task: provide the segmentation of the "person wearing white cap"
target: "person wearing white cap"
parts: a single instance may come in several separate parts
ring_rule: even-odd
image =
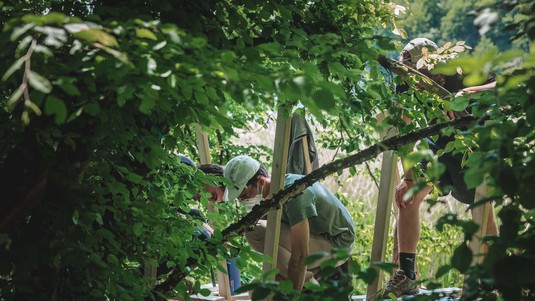
[[[292,282],[295,289],[301,290],[305,281],[315,281],[314,276],[318,269],[320,262],[316,262],[307,266],[303,265],[303,259],[311,254],[319,252],[329,252],[334,248],[344,249],[351,254],[354,244],[354,228],[353,221],[348,211],[335,195],[323,185],[317,182],[305,190],[302,194],[288,201],[282,209],[281,227],[277,267],[279,271],[279,279],[288,279]],[[227,186],[224,196],[224,201],[237,199],[250,211],[254,205],[265,199],[269,198],[271,179],[264,166],[254,159],[248,156],[238,156],[229,161],[225,167],[224,176],[231,180],[232,184]],[[261,219],[253,229],[245,234],[246,239],[253,249],[259,252],[264,252],[264,242],[266,231],[266,221]],[[285,179],[285,187],[288,187],[304,175],[286,174]],[[338,265],[344,263],[339,261]]]
[[[419,292],[416,279],[416,270],[415,263],[417,247],[420,236],[420,220],[419,209],[422,201],[433,189],[433,185],[426,185],[418,192],[409,198],[404,197],[413,186],[415,181],[424,181],[422,177],[415,176],[410,169],[404,176],[401,182],[397,185],[395,193],[395,201],[399,211],[396,219],[397,227],[399,259],[400,268],[390,278],[382,292],[386,299],[391,292],[398,297],[405,295],[413,295]],[[438,157],[438,161],[445,166],[445,171],[436,184],[444,194],[451,193],[454,198],[463,203],[470,204],[474,202],[475,189],[468,189],[464,181],[462,164],[463,154],[447,152]],[[438,46],[431,40],[424,38],[417,38],[410,41],[401,52],[399,61],[413,68],[417,68],[418,62],[423,57],[424,53],[432,53],[438,51]],[[452,93],[462,91],[466,93],[473,93],[492,88],[492,85],[464,88],[461,78],[457,76],[445,76],[441,74],[430,74],[427,69],[419,70]],[[436,141],[426,138],[429,148],[436,154],[438,150],[444,149],[449,142],[454,141],[454,136],[449,136],[440,135]],[[497,234],[497,229],[492,213],[490,217],[487,229],[487,234]],[[405,85],[397,88],[397,93],[403,93],[408,89]],[[428,162],[420,162],[421,167],[424,171]],[[448,113],[449,118],[456,118],[453,114]],[[410,119],[404,118],[405,122],[410,123]]]

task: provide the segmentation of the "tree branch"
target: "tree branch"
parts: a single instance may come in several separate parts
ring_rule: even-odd
[[[271,198],[254,207],[253,210],[246,215],[239,221],[231,225],[222,231],[222,242],[226,242],[230,239],[243,233],[257,222],[258,220],[266,215],[271,208],[278,208],[284,204],[289,200],[297,196],[314,183],[334,173],[347,168],[364,162],[374,158],[381,153],[388,150],[396,150],[403,146],[433,135],[439,134],[442,129],[449,127],[459,128],[473,123],[477,119],[471,116],[468,116],[443,123],[438,124],[403,135],[393,137],[373,145],[366,149],[342,159],[337,160],[325,165],[293,183],[290,187],[280,191]],[[155,291],[169,294],[177,284],[185,278],[190,270],[198,264],[194,259],[190,258],[187,262],[186,266],[181,269],[175,269],[171,274],[167,280],[159,284],[155,287]],[[217,255],[218,244],[207,242],[207,253]]]
[[[420,84],[425,90],[440,96],[441,98],[445,98],[451,94],[448,90],[443,87],[424,74],[415,69],[400,62],[384,56],[379,56],[378,61],[380,65],[396,74],[397,75],[406,78],[412,75],[418,75],[423,79],[418,82],[419,86]]]

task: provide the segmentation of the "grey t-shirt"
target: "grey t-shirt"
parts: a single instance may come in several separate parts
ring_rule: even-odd
[[[309,219],[310,234],[325,235],[332,243],[335,247],[352,251],[354,243],[354,226],[353,221],[348,211],[333,193],[320,183],[316,182],[305,190],[302,194],[293,199],[289,200],[283,207],[282,218],[282,222],[286,223],[292,226],[306,219]],[[285,188],[289,187],[297,180],[305,176],[302,175],[290,174],[286,174],[285,179]]]

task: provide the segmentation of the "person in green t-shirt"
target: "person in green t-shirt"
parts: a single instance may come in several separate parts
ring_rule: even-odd
[[[280,271],[278,277],[284,279],[288,279],[292,282],[295,289],[301,290],[305,281],[315,281],[314,276],[318,269],[320,262],[316,262],[307,266],[303,264],[303,259],[311,254],[319,252],[329,252],[334,248],[339,248],[351,253],[354,245],[354,228],[353,221],[348,211],[335,195],[323,185],[316,182],[305,190],[302,194],[288,201],[282,208],[282,215],[277,267]],[[239,199],[241,203],[248,211],[263,200],[269,198],[271,179],[264,166],[254,159],[247,156],[238,156],[229,161],[225,167],[224,176],[232,181],[233,185],[227,186],[224,196],[224,201]],[[258,252],[263,252],[266,229],[266,221],[261,219],[253,229],[245,234],[248,243]],[[288,187],[304,175],[286,174],[285,179],[285,187]],[[344,263],[339,261],[338,266]]]

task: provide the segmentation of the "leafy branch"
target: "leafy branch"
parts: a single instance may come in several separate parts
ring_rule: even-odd
[[[378,61],[384,68],[389,70],[401,77],[406,78],[412,75],[418,75],[422,79],[417,83],[420,85],[427,91],[436,94],[442,98],[445,98],[451,94],[450,92],[427,76],[419,71],[398,61],[392,59],[384,56],[379,56]]]
[[[34,82],[40,78],[36,78],[41,76],[32,73],[31,66],[31,60],[33,53],[37,46],[37,41],[33,38],[26,54],[14,63],[12,67],[8,70],[7,70],[2,79],[5,80],[16,70],[19,69],[21,64],[24,63],[24,72],[21,85],[19,86],[11,96],[7,103],[8,107],[10,111],[14,108],[21,98],[22,96],[24,100],[24,105],[28,108],[32,109],[37,116],[41,115],[41,111],[39,107],[32,102],[29,95],[29,85],[35,84]],[[29,124],[29,113],[25,110],[22,115],[22,119],[25,124]]]

